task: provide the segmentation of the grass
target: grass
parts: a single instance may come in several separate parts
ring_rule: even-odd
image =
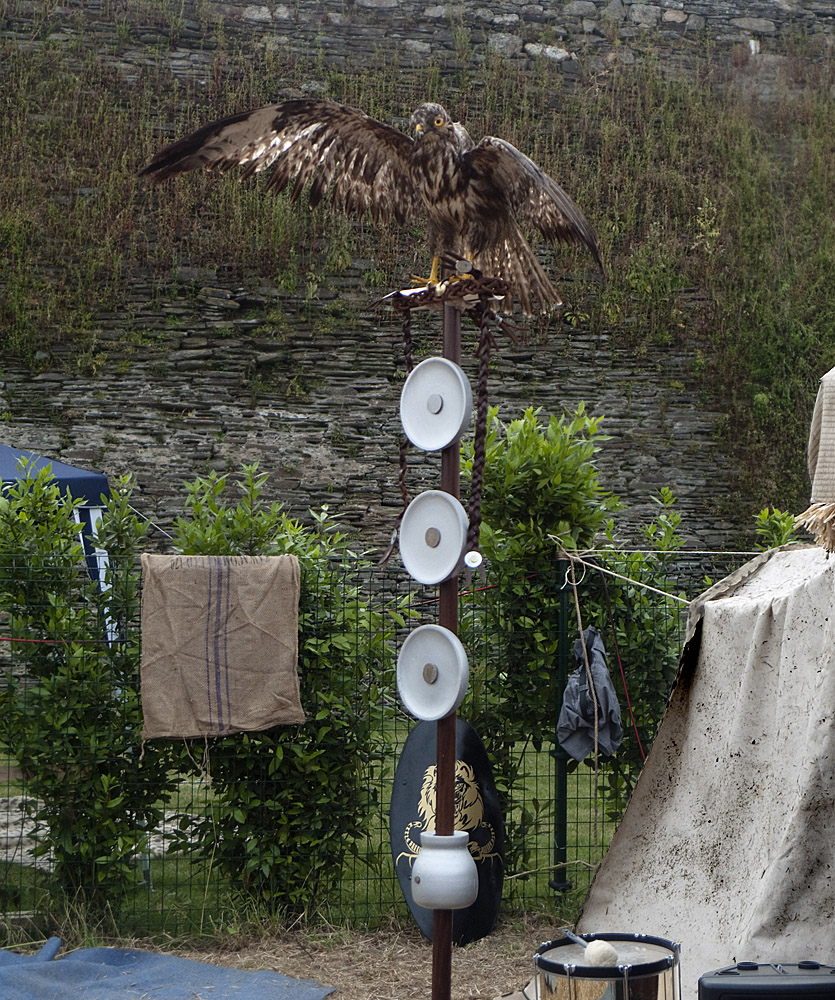
[[[575,920],[595,868],[614,831],[614,823],[605,819],[605,805],[599,800],[595,818],[592,770],[582,766],[569,776],[567,806],[567,880],[572,884],[569,891],[557,894],[547,883],[555,876],[553,846],[553,761],[546,748],[539,752],[530,747],[519,749],[523,756],[521,786],[515,790],[515,814],[537,802],[535,828],[529,833],[531,869],[506,877],[502,913],[542,912],[570,921]],[[250,912],[220,872],[211,870],[207,860],[178,853],[151,857],[146,871],[137,857],[135,887],[122,900],[113,900],[114,924],[122,937],[136,935],[156,940],[210,936],[256,924],[264,915]],[[393,746],[388,765],[374,779],[382,800],[366,837],[358,843],[357,855],[347,855],[339,890],[318,906],[316,915],[333,924],[374,927],[393,919],[407,920],[407,909],[391,866],[387,816],[396,755]],[[72,903],[56,896],[47,873],[26,865],[4,862],[0,867],[0,912],[7,914],[0,924],[0,943],[23,941],[61,925],[73,940],[105,933],[107,927],[79,929],[86,918]],[[179,812],[198,811],[209,806],[212,798],[202,782],[184,780],[172,808]],[[35,914],[23,924],[13,914]]]

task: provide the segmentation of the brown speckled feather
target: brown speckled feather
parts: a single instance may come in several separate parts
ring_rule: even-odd
[[[208,125],[163,150],[139,173],[150,186],[177,174],[202,168],[224,172],[235,166],[242,166],[241,179],[272,168],[266,187],[279,192],[293,181],[292,194],[296,199],[310,182],[310,205],[315,206],[328,191],[335,205],[358,215],[369,213],[379,221],[406,221],[420,206],[407,165],[413,143],[408,136],[379,122],[359,110],[327,100],[297,99],[230,116]]]
[[[475,212],[489,212],[494,202],[490,199],[496,187],[502,191],[513,215],[526,220],[537,227],[548,242],[561,242],[585,245],[602,271],[602,263],[595,233],[578,206],[553,179],[513,145],[499,138],[487,136],[464,157],[472,169],[472,188]],[[479,197],[481,192],[486,192],[488,197]]]

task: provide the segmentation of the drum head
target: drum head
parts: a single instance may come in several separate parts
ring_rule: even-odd
[[[561,976],[570,976],[579,979],[602,979],[609,980],[659,975],[678,964],[679,948],[676,944],[663,938],[634,934],[601,933],[581,935],[590,941],[596,939],[608,941],[618,953],[617,964],[612,966],[592,966],[585,963],[585,948],[568,938],[564,938],[542,945],[535,954],[535,965],[541,970]]]
[[[400,696],[405,708],[417,718],[426,721],[436,721],[449,715],[459,707],[467,691],[469,674],[468,659],[462,643],[452,631],[438,625],[428,624],[415,628],[403,642],[397,664],[397,683]]]
[[[467,536],[468,522],[465,510],[457,499],[445,491],[429,490],[420,494],[411,501],[403,516],[400,529],[400,552],[403,565],[412,578],[423,585],[432,585],[442,582],[452,576],[460,565]]]
[[[567,938],[543,944],[534,956],[537,969],[535,1000],[681,1000],[679,945],[662,938],[631,934],[601,933],[580,935],[587,940],[602,940],[608,942],[617,952],[616,964],[609,966],[592,966],[585,964],[585,948]]]

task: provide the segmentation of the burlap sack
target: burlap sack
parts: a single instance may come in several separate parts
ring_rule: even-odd
[[[266,729],[278,724],[300,724],[306,720],[299,700],[298,635],[299,567],[296,556],[285,555],[274,557],[154,555],[143,553],[141,696],[144,716],[143,738],[211,736]]]

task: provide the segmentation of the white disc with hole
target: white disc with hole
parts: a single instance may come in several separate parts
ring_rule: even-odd
[[[468,660],[464,647],[456,635],[448,629],[437,625],[423,625],[413,630],[402,644],[397,664],[397,687],[404,706],[415,718],[425,721],[436,721],[449,715],[459,707],[467,690],[469,674]]]
[[[460,437],[469,424],[472,410],[472,390],[466,375],[457,364],[445,358],[429,358],[417,365],[409,375],[402,389],[400,403],[400,417],[405,434],[411,443],[423,451],[436,451],[448,446]]]
[[[450,494],[440,490],[430,490],[420,494],[412,500],[404,513],[400,528],[400,553],[403,564],[409,574],[419,583],[429,585],[440,583],[453,575],[460,565],[466,541],[468,522],[466,513],[459,501]]]

